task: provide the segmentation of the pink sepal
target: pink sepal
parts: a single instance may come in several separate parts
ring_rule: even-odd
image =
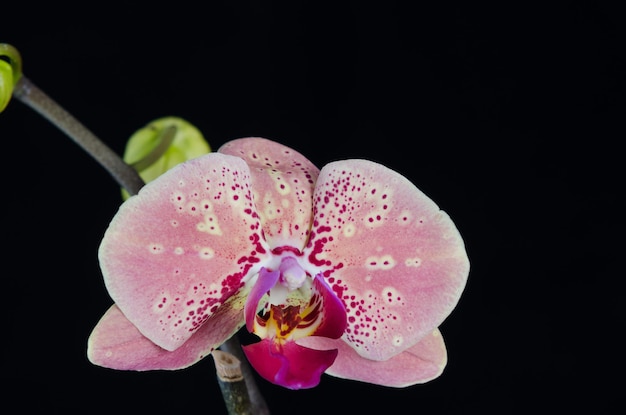
[[[405,387],[430,381],[441,375],[447,363],[447,352],[443,338],[439,330],[435,330],[413,346],[385,361],[370,360],[361,356],[349,345],[341,339],[337,340],[319,337],[309,337],[298,340],[300,344],[320,350],[331,348],[338,348],[338,356],[332,365],[326,370],[326,374],[341,378],[348,379],[391,387]]]
[[[224,326],[217,326],[211,322],[204,325],[180,347],[173,351],[168,351],[158,346],[141,334],[137,328],[125,317],[116,305],[112,305],[99,321],[89,337],[87,354],[88,358],[93,364],[117,370],[134,370],[138,371],[157,370],[173,370],[185,368],[197,362],[209,354],[221,344],[222,339],[228,339],[240,328],[243,323],[233,325],[233,319],[224,319],[219,322]],[[219,345],[214,341],[218,338]]]

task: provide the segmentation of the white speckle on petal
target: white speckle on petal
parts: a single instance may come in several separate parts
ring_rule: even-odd
[[[348,223],[343,229],[343,235],[348,238],[354,236],[354,235],[356,232],[356,228],[353,223]]]
[[[185,211],[189,214],[194,215],[200,215],[201,213],[199,206],[197,201],[191,201],[187,203],[185,207]]]
[[[396,263],[395,259],[390,255],[387,254],[380,257],[372,256],[366,258],[365,263],[365,268],[374,270],[376,269],[383,270],[387,270],[391,269],[395,267]]]
[[[212,212],[213,208],[212,204],[211,203],[208,199],[204,199],[200,201],[200,209],[205,213]]]
[[[179,226],[179,222],[176,220],[171,220],[170,223],[172,227],[177,227]]]
[[[208,247],[201,247],[199,250],[199,254],[200,258],[205,259],[210,259],[214,257],[215,253],[215,252],[212,248]]]
[[[408,210],[403,210],[399,215],[397,219],[397,223],[400,225],[406,225],[410,224],[413,218],[413,214]]]
[[[291,192],[291,188],[286,182],[282,181],[277,181],[275,186],[278,193],[284,196],[285,195],[289,194]]]
[[[186,203],[186,198],[183,192],[174,192],[171,197],[171,201],[178,211],[181,214],[184,209],[184,207]]]
[[[407,258],[405,261],[405,265],[408,267],[419,267],[421,264],[421,259],[417,257],[412,257],[414,258]]]
[[[279,211],[272,206],[268,204],[263,211],[265,220],[272,220],[278,217],[279,215]]]
[[[217,235],[219,236],[223,234],[219,226],[218,221],[216,216],[212,214],[206,214],[204,217],[204,222],[198,223],[196,227],[199,231],[208,233],[212,235]]]
[[[364,222],[368,227],[373,228],[381,226],[385,224],[386,216],[385,212],[381,209],[372,210],[365,218]]]
[[[280,207],[277,202],[273,196],[275,196],[270,192],[266,192],[263,198],[262,206],[263,206],[261,211],[262,215],[262,221],[269,221],[275,219],[281,215],[281,211]]]
[[[404,303],[401,295],[395,288],[388,286],[389,287],[384,287],[381,293],[381,297],[386,304],[391,305],[403,305]]]
[[[177,247],[174,249],[174,253],[178,255],[182,255],[184,253],[184,249],[181,247]]]
[[[160,254],[164,252],[164,248],[162,244],[155,243],[151,243],[153,244],[148,245],[148,248],[151,253],[156,254]]]
[[[398,335],[393,336],[392,340],[392,344],[397,347],[402,345],[403,341],[403,337],[401,335],[397,334]]]

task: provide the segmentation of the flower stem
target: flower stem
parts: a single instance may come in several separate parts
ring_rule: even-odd
[[[255,415],[251,410],[251,405],[247,388],[241,368],[241,362],[231,354],[220,350],[215,350],[212,354],[215,363],[218,381],[229,415]]]
[[[241,370],[246,384],[247,390],[250,400],[252,413],[255,415],[269,415],[270,413],[269,409],[254,379],[254,374],[251,367],[246,358],[241,347],[237,334],[236,334],[219,347],[221,351],[226,352],[233,356],[241,362]]]
[[[72,139],[107,170],[119,184],[131,194],[136,194],[144,184],[137,171],[127,164],[115,153],[82,124],[29,80],[23,74],[16,84],[12,95],[33,109],[48,120]]]

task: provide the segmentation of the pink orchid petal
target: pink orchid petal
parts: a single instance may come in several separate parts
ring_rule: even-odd
[[[324,275],[334,291],[347,307],[348,327],[343,338],[362,356],[374,360],[385,360],[413,346],[440,324],[456,306],[466,282],[469,269],[469,263],[463,242],[453,222],[438,206],[403,176],[379,164],[364,160],[348,160],[328,164],[320,172],[314,195],[314,224],[310,241],[305,253],[312,264],[326,270]]]
[[[275,285],[279,278],[281,272],[277,271],[269,272],[264,267],[260,271],[256,282],[252,288],[246,300],[244,311],[246,325],[248,332],[253,332],[254,326],[254,320],[256,316],[258,304],[261,298]]]
[[[322,336],[334,339],[340,338],[344,332],[347,325],[347,320],[345,307],[341,301],[332,291],[330,287],[320,274],[314,280],[314,289],[316,293],[322,297],[321,309],[320,311],[322,319],[321,323],[312,334],[312,336]]]
[[[320,170],[306,158],[295,150],[273,141],[262,138],[253,137],[233,140],[223,145],[218,152],[243,158],[249,164],[255,202],[260,216],[265,237],[272,248],[290,246],[300,250],[304,247],[311,224],[312,205],[311,201],[315,182]]]
[[[260,224],[252,200],[248,167],[242,159],[222,154],[210,153],[174,167],[154,181],[149,183],[135,196],[123,203],[107,229],[99,250],[100,263],[106,286],[115,303],[142,334],[158,345],[168,350],[175,350],[188,339],[226,302],[244,296],[242,278],[259,269],[270,256],[269,250],[261,236]],[[233,307],[241,311],[244,301],[233,301]],[[239,316],[243,325],[243,312]]]
[[[174,351],[168,351],[158,346],[141,334],[137,328],[125,317],[117,306],[113,305],[102,317],[92,332],[88,340],[88,358],[94,364],[105,367],[120,370],[172,370],[185,368],[199,361],[221,345],[222,339],[231,337],[240,327],[240,318],[225,318],[217,325],[208,323],[204,325],[183,345]],[[226,308],[222,307],[220,312]]]
[[[430,381],[440,376],[447,363],[447,353],[443,338],[439,330],[435,329],[418,343],[399,354],[385,361],[379,361],[371,360],[361,357],[355,350],[342,340],[336,340],[320,337],[309,337],[299,340],[298,343],[318,350],[338,349],[339,353],[333,364],[327,369],[325,373],[336,377],[392,387],[405,387]]]
[[[322,374],[333,362],[337,356],[337,350],[316,350],[303,347],[292,341],[288,341],[281,345],[268,338],[261,341],[243,347],[246,356],[253,367],[263,378],[275,384],[291,389],[298,389],[311,388],[318,385]]]

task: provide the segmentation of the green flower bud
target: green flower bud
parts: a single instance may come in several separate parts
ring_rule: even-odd
[[[0,113],[6,108],[12,96],[15,85],[21,76],[21,57],[19,51],[11,45],[3,43],[0,43]]]
[[[7,62],[0,59],[0,112],[2,112],[6,107],[11,99],[14,85],[13,76],[13,71],[11,65]]]
[[[191,159],[210,152],[210,146],[198,129],[183,119],[176,117],[164,117],[153,121],[133,134],[127,143],[123,157],[124,161],[134,167],[138,172],[140,176],[146,183],[154,179],[178,164]],[[123,188],[122,194],[124,201],[130,196]]]

